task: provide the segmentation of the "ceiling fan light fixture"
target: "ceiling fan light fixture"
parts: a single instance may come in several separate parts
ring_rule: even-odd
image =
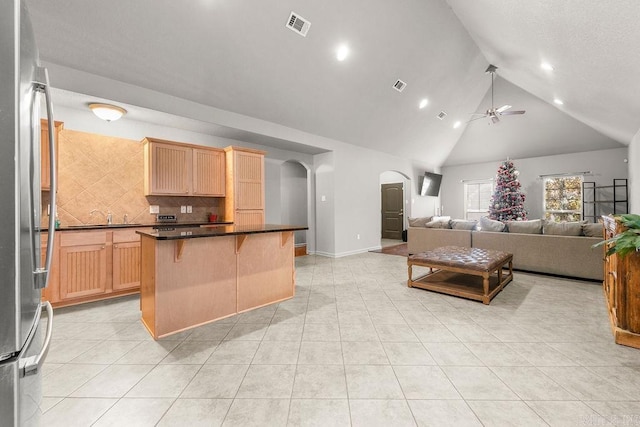
[[[124,108],[109,104],[99,103],[90,103],[89,107],[95,115],[101,119],[109,122],[117,120],[121,118],[121,117],[128,112]]]

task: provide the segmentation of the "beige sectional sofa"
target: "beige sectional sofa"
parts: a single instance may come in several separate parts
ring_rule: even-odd
[[[569,236],[542,234],[525,234],[504,232],[479,231],[439,228],[427,228],[423,226],[409,226],[408,231],[408,250],[410,254],[422,252],[437,247],[450,245],[500,250],[508,252],[513,254],[513,265],[515,269],[595,280],[603,280],[603,248],[592,248],[593,244],[598,243],[603,238],[580,236]]]

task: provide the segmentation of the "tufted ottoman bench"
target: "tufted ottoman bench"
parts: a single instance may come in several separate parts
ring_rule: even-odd
[[[491,300],[507,284],[513,279],[512,261],[513,255],[502,251],[452,246],[445,246],[428,251],[408,256],[408,287],[414,287],[481,301],[485,304],[489,304]],[[429,272],[414,279],[412,270],[414,266],[425,267],[429,268]],[[503,272],[504,267],[508,269]]]

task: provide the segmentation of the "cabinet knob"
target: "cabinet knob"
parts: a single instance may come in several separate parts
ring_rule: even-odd
[[[105,248],[104,244],[101,248],[101,249],[105,249]]]
[[[117,249],[118,247],[118,245],[113,245],[113,247]]]

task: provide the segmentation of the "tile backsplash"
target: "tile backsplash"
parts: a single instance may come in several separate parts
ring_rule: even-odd
[[[107,222],[101,213],[89,214],[92,210],[97,209],[105,214],[112,212],[114,223],[122,223],[126,213],[130,223],[150,224],[155,222],[157,215],[149,213],[149,205],[159,205],[161,214],[176,214],[179,221],[207,221],[209,213],[215,213],[221,220],[224,210],[223,198],[143,196],[144,172],[143,143],[134,140],[118,138],[64,129],[60,131],[58,145],[58,184],[57,201],[59,218],[63,226],[100,223]],[[50,201],[49,192],[42,192],[42,202],[43,210],[42,215],[43,227],[48,222],[47,207]],[[180,213],[181,205],[191,205],[193,210],[192,214]]]

